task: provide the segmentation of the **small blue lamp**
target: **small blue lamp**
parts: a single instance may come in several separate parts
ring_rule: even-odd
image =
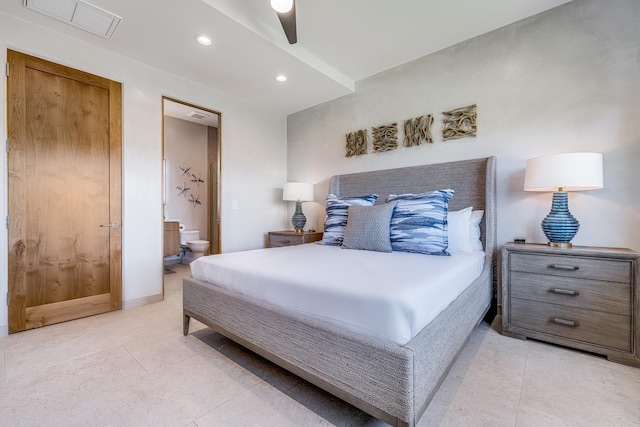
[[[551,211],[541,223],[542,229],[551,246],[568,248],[572,246],[571,241],[577,233],[580,225],[577,219],[570,214],[568,207],[568,191],[577,191],[599,189],[603,188],[603,156],[599,153],[567,153],[555,155],[545,156],[529,159],[526,164],[524,191],[539,191],[554,192],[553,197]]]
[[[294,214],[292,218],[292,223],[296,232],[302,232],[306,223],[306,218],[302,210],[302,206],[301,202],[310,201],[314,201],[314,187],[312,183],[288,182],[284,185],[283,192],[283,200],[288,201],[295,201],[296,205]]]

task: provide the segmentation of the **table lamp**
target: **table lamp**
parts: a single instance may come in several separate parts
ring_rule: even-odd
[[[553,192],[552,206],[550,212],[541,224],[543,232],[548,239],[550,246],[563,247],[572,247],[571,241],[579,229],[579,221],[570,214],[568,207],[568,191],[577,191],[599,189],[603,188],[603,156],[599,153],[567,153],[527,159],[524,183],[524,191],[540,191]]]
[[[285,184],[283,191],[283,200],[288,201],[295,201],[296,203],[295,211],[292,217],[292,222],[296,232],[302,232],[306,221],[305,215],[303,214],[301,202],[306,201],[314,201],[314,189],[313,184],[296,182],[289,182]]]

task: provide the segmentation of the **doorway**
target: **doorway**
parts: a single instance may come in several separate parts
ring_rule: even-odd
[[[186,260],[184,247],[177,244],[175,240],[179,233],[174,230],[179,225],[185,229],[199,231],[201,240],[209,241],[208,255],[220,253],[220,140],[221,113],[182,101],[163,96],[163,215],[164,257],[163,261],[165,272],[171,272],[171,265]]]
[[[9,239],[8,272],[9,333],[15,332],[120,309],[122,280],[121,273],[122,113],[121,84],[110,80],[14,51],[7,50],[9,70],[7,81],[8,127],[8,233]]]

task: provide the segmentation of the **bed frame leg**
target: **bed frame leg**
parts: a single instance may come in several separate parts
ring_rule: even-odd
[[[185,336],[188,335],[189,329],[190,319],[191,317],[185,314],[183,316],[183,333]]]

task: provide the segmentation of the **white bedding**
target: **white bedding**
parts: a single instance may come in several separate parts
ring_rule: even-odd
[[[341,325],[351,330],[385,339],[400,345],[407,343],[445,308],[479,276],[483,268],[484,252],[454,253],[448,257],[399,252],[386,253],[343,249],[339,247],[314,244],[263,249],[201,257],[190,264],[192,277],[265,301]]]

